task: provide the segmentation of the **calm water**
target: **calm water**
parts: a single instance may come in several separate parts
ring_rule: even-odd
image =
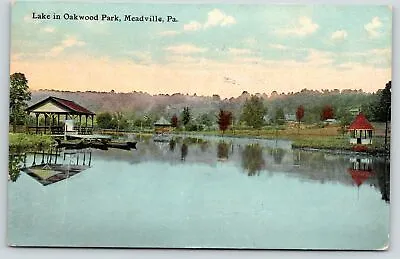
[[[85,165],[89,168],[66,179],[44,186],[35,178],[23,172],[8,183],[8,242],[12,245],[37,246],[169,247],[267,248],[362,249],[379,249],[388,244],[389,222],[389,163],[383,158],[331,154],[320,152],[291,150],[290,142],[211,138],[207,139],[182,139],[169,143],[139,142],[137,150],[128,151],[118,150],[86,150],[81,153],[59,156],[57,163]],[[30,166],[35,158],[35,164],[47,159],[38,154],[27,156],[26,165]]]

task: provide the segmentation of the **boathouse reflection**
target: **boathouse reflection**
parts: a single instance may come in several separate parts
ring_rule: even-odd
[[[67,179],[91,167],[92,161],[92,152],[90,149],[84,150],[77,150],[63,151],[56,149],[49,152],[41,151],[43,152],[34,152],[31,166],[28,167],[24,166],[21,170],[45,186]]]

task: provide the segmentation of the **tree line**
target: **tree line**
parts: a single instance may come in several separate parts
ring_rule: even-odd
[[[266,125],[282,125],[288,120],[294,120],[298,122],[315,123],[329,119],[336,119],[344,126],[350,124],[353,118],[350,108],[358,108],[371,121],[388,122],[391,117],[390,109],[391,105],[391,80],[385,87],[372,94],[367,94],[359,90],[338,91],[337,89],[331,91],[327,90],[322,92],[304,89],[298,93],[280,94],[271,94],[272,99],[268,100],[258,95],[248,95],[244,101],[240,102],[234,98],[222,100],[218,98],[219,108],[214,107],[200,114],[195,114],[190,106],[185,106],[180,113],[169,114],[165,111],[165,107],[158,107],[157,111],[145,112],[141,111],[135,112],[103,112],[96,115],[96,124],[98,128],[122,130],[129,130],[137,128],[151,128],[158,119],[163,116],[170,121],[172,126],[178,129],[194,131],[218,129],[224,132],[233,125],[237,127],[247,127],[258,129]],[[15,132],[16,125],[23,124],[29,119],[24,111],[31,96],[28,81],[23,73],[15,73],[10,76],[10,88],[9,119]]]

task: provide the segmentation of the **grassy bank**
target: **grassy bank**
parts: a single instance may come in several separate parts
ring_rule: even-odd
[[[20,133],[9,133],[9,151],[22,152],[40,150],[44,150],[49,149],[52,143],[53,143],[53,139],[51,136],[47,135],[39,135]]]
[[[278,139],[292,140],[292,148],[302,148],[306,149],[310,148],[314,149],[341,150],[354,151],[354,145],[349,143],[349,136],[338,134],[338,128],[334,127],[326,127],[328,128],[313,129],[286,129],[288,128],[279,129],[243,130],[227,131],[222,135],[220,131],[210,131],[188,132],[176,132],[176,133],[190,136],[192,135],[215,136],[237,137],[242,138]],[[385,153],[384,138],[376,135],[373,139],[373,144],[367,147],[366,153]]]

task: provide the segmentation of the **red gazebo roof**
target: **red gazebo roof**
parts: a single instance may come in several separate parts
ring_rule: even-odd
[[[363,113],[359,113],[356,117],[354,121],[352,123],[348,128],[348,130],[373,130],[374,128],[369,121],[368,121]]]

